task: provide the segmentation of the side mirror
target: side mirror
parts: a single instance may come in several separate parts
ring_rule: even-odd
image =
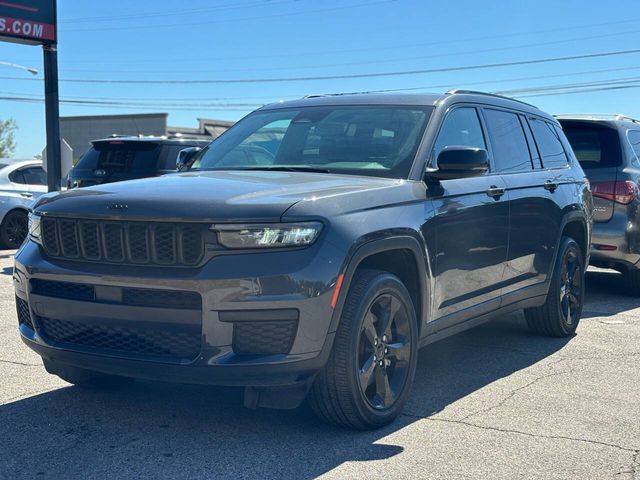
[[[176,169],[179,171],[185,171],[189,169],[192,163],[192,161],[195,155],[202,150],[200,147],[189,147],[181,150],[178,154],[176,162]]]
[[[439,153],[436,163],[436,168],[426,170],[426,176],[437,180],[467,178],[485,174],[489,170],[488,152],[484,149],[465,146],[447,146]]]

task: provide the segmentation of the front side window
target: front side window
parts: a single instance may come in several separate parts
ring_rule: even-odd
[[[433,107],[377,106],[323,106],[292,109],[257,111],[239,122],[199,153],[192,168],[203,170],[235,170],[239,169],[262,170],[305,170],[398,178],[407,178]]]
[[[530,118],[529,123],[531,127],[537,147],[541,157],[544,168],[561,168],[567,166],[568,160],[560,139],[552,124],[537,118]]]
[[[526,138],[518,115],[514,113],[491,109],[485,109],[484,111],[487,129],[491,144],[493,157],[496,171],[501,173],[510,172],[519,172],[532,170],[531,158]]]
[[[434,157],[436,160],[438,155],[446,146],[465,146],[486,149],[486,145],[481,125],[476,109],[469,107],[461,107],[451,111],[444,120],[434,146]]]

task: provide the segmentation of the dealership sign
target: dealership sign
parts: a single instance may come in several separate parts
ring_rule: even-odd
[[[0,40],[6,40],[19,43],[36,44],[43,44],[56,43],[56,15],[55,0],[0,0]]]

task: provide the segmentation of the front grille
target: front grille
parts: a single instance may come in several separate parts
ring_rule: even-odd
[[[44,317],[38,317],[39,332],[48,340],[73,347],[83,347],[102,350],[106,353],[161,357],[169,360],[194,359],[198,356],[201,348],[201,338],[200,329],[193,328],[177,330],[164,329],[157,327],[129,327],[102,325],[96,325],[80,322],[55,319]]]
[[[258,355],[281,354],[289,353],[294,340],[297,327],[297,323],[294,319],[284,321],[242,321],[234,322],[233,331],[233,350],[236,354],[243,355]]]
[[[19,325],[24,325],[34,331],[34,328],[31,317],[28,303],[16,296],[15,298],[17,311],[17,315],[19,323]]]
[[[200,262],[204,254],[204,236],[208,225],[200,224],[185,224],[146,222],[128,222],[81,220],[43,217],[41,222],[43,246],[46,253],[51,257],[87,261],[95,261],[126,264],[155,265],[194,266]]]
[[[196,292],[122,287],[122,302],[114,302],[112,298],[104,303],[120,303],[125,305],[149,307],[194,310],[201,310],[201,296]],[[50,297],[93,302],[103,302],[96,294],[96,286],[92,285],[69,282],[63,282],[39,279],[31,279],[31,293]]]

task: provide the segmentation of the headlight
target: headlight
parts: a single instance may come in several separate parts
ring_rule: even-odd
[[[220,243],[227,248],[238,249],[275,248],[298,247],[311,245],[316,239],[322,228],[322,224],[318,222],[304,222],[306,223],[286,224],[223,225],[213,225],[211,229],[218,232],[218,238]]]
[[[28,229],[29,237],[37,243],[41,243],[41,217],[33,213],[29,213],[28,218]]]

